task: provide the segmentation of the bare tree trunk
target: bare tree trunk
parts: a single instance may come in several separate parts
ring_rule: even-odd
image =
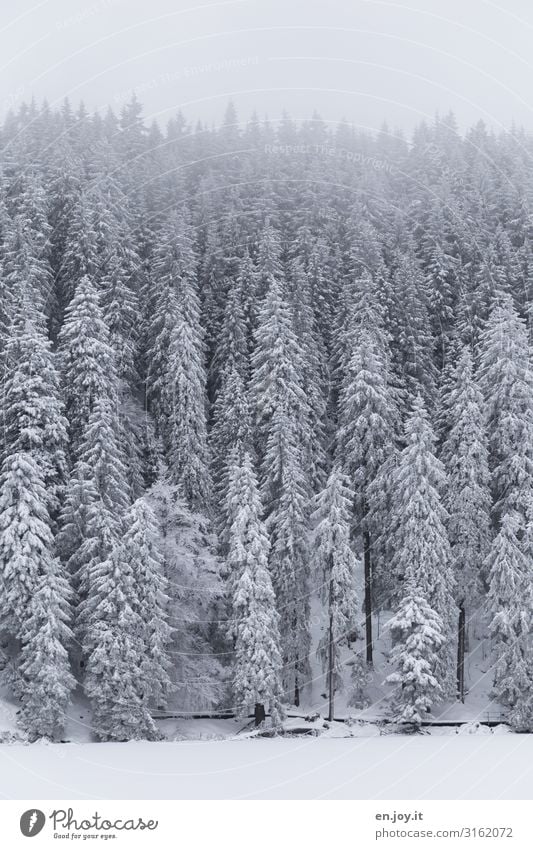
[[[333,578],[330,577],[329,588],[329,601],[328,605],[329,611],[328,650],[328,685],[329,705],[328,720],[332,721],[334,717],[335,675],[334,627],[333,602]],[[330,568],[330,576],[333,573]]]
[[[328,657],[328,678],[329,700],[329,707],[328,720],[333,722],[334,714],[334,698],[335,694],[334,679],[334,651],[333,628],[333,614],[330,608],[329,625],[329,634]]]
[[[264,705],[261,703],[255,703],[255,709],[254,713],[255,725],[256,727],[260,726],[266,719],[266,715]]]
[[[466,619],[464,601],[461,601],[459,608],[458,631],[457,658],[457,696],[460,701],[464,703],[465,688],[464,683],[465,640],[465,631]]]
[[[364,597],[365,613],[366,658],[366,661],[369,666],[373,666],[373,646],[372,623],[372,576],[370,546],[370,534],[368,530],[365,530],[363,535],[364,545],[364,579],[365,593]]]

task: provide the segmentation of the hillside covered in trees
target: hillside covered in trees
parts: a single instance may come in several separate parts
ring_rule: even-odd
[[[439,701],[465,698],[464,668],[475,622],[485,643],[494,698],[517,730],[533,729],[533,391],[529,323],[533,297],[533,139],[522,131],[496,135],[480,124],[460,136],[452,116],[419,126],[410,140],[384,127],[376,137],[341,123],[239,120],[230,104],[221,127],[189,126],[180,114],[164,129],[144,124],[140,105],[133,99],[119,117],[32,104],[7,117],[0,133],[0,372],[2,403],[0,507],[0,662],[5,690],[19,705],[18,721],[29,739],[58,739],[72,698],[89,699],[94,732],[100,740],[158,739],[157,714],[225,709],[279,726],[288,710],[305,707],[316,655],[325,669],[331,718],[335,694],[344,691],[352,712],[369,705],[378,616],[383,616],[390,649],[383,695],[389,718],[419,726]]]

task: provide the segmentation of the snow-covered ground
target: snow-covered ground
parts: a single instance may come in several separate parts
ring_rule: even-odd
[[[7,746],[0,746],[0,795],[7,799],[128,799],[388,799],[527,799],[533,797],[533,737],[509,734],[489,735],[401,737],[382,737],[347,739],[320,738],[203,740],[162,743],[150,743]]]

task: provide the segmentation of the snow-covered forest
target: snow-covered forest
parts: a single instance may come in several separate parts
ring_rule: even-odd
[[[0,605],[2,692],[17,704],[19,726],[28,739],[58,739],[72,700],[90,703],[92,730],[100,740],[160,739],[159,715],[223,710],[280,728],[288,712],[317,709],[333,718],[340,698],[347,714],[371,708],[376,701],[389,719],[420,725],[440,703],[468,699],[465,657],[482,643],[489,696],[517,730],[533,730],[533,381],[528,320],[533,302],[533,138],[520,130],[497,135],[480,123],[461,136],[451,116],[420,125],[409,140],[385,127],[375,136],[341,123],[240,120],[231,104],[220,127],[190,126],[180,114],[165,127],[147,126],[135,98],[120,114],[90,115],[84,108],[26,105],[6,119],[0,134],[0,367],[1,378]],[[310,699],[318,670],[323,679]]]

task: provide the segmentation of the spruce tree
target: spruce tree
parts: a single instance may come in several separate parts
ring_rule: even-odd
[[[231,594],[232,626],[235,647],[234,654],[233,693],[236,708],[242,713],[254,709],[256,725],[264,721],[266,711],[270,712],[272,724],[277,725],[282,717],[281,703],[281,658],[279,648],[278,618],[268,564],[269,541],[261,517],[261,507],[256,480],[249,454],[245,454],[242,463],[235,467],[230,485],[231,491],[238,494],[239,501],[234,505],[234,518],[231,526],[227,559],[231,580],[229,585]]]
[[[117,388],[114,356],[109,341],[109,332],[103,318],[95,287],[89,278],[84,276],[77,287],[75,294],[66,311],[65,320],[59,335],[59,360],[65,400],[66,415],[69,421],[69,433],[71,444],[71,456],[76,457],[91,412],[97,399],[110,398],[116,403],[117,399]]]
[[[16,296],[23,287],[31,294],[31,306],[41,312],[53,321],[52,313],[56,305],[50,261],[50,241],[51,229],[47,219],[48,213],[48,204],[45,191],[39,177],[35,173],[23,179],[19,187],[20,191],[15,200],[12,220],[6,230],[2,254],[2,263],[8,288]]]
[[[480,384],[485,398],[495,519],[497,524],[502,515],[513,510],[520,516],[524,531],[528,520],[528,513],[533,493],[533,377],[527,327],[525,321],[519,317],[509,294],[500,294],[495,300],[480,342]]]
[[[47,495],[47,509],[52,519],[57,518],[60,500],[66,478],[67,422],[64,416],[56,362],[44,330],[44,322],[25,314],[26,298],[21,298],[11,324],[5,352],[9,372],[3,387],[3,400],[4,456],[23,451],[32,455],[39,465]]]
[[[388,624],[393,641],[391,661],[396,670],[387,677],[386,683],[395,686],[391,697],[395,714],[397,721],[419,725],[427,718],[433,704],[445,695],[445,690],[441,685],[439,669],[441,665],[439,656],[444,644],[446,628],[441,618],[428,602],[426,589],[417,585],[414,568],[408,567],[408,572],[405,577],[404,593],[398,609]]]
[[[438,657],[437,669],[439,682],[445,694],[452,691],[453,671],[451,640],[456,621],[453,594],[455,588],[450,549],[446,528],[448,516],[442,502],[445,483],[444,467],[435,455],[435,439],[422,398],[418,395],[413,404],[412,411],[405,425],[405,447],[400,455],[394,477],[392,511],[392,571],[396,581],[394,597],[401,600],[407,598],[403,589],[409,574],[413,576],[409,599],[423,597],[428,607],[442,622],[443,645]]]
[[[171,666],[169,647],[172,633],[168,621],[169,587],[163,571],[163,559],[158,538],[156,518],[145,498],[138,498],[125,516],[124,523],[126,529],[122,542],[122,557],[133,564],[137,586],[139,611],[145,627],[145,641],[146,653],[143,660],[144,681],[146,689],[146,698],[154,707],[162,708],[166,707],[171,686],[169,674]]]
[[[309,654],[310,650],[309,617],[310,613],[309,564],[310,557],[309,546],[310,512],[311,502],[306,479],[302,471],[302,455],[291,423],[281,410],[274,413],[264,464],[278,471],[276,483],[279,488],[275,500],[270,502],[271,511],[266,520],[271,544],[269,564],[277,600],[283,664],[283,676],[284,690],[290,702],[299,705],[301,693],[310,680]]]
[[[215,502],[217,506],[219,535],[222,548],[227,544],[227,534],[230,523],[226,508],[226,498],[231,468],[236,459],[241,461],[245,451],[252,451],[252,422],[248,394],[239,370],[233,364],[223,370],[220,389],[213,410],[214,422],[210,436]]]
[[[171,333],[178,320],[178,293],[181,289],[185,296],[185,322],[191,322],[197,330],[196,261],[194,251],[194,236],[185,212],[180,211],[171,215],[158,234],[151,263],[151,270],[144,294],[144,343],[147,375],[146,382],[147,397],[153,409],[159,429],[164,429],[166,418],[169,414],[168,400],[164,395],[167,376]]]
[[[373,661],[372,617],[375,591],[375,574],[379,569],[377,537],[388,532],[382,525],[384,515],[383,504],[372,498],[372,490],[384,489],[384,477],[394,455],[399,416],[396,391],[392,384],[387,337],[383,329],[381,315],[374,291],[372,277],[367,273],[359,279],[349,297],[346,325],[339,355],[340,387],[338,403],[337,454],[342,459],[343,469],[350,479],[354,494],[352,528],[357,531],[362,530],[365,574],[365,614],[366,660],[370,666]]]
[[[176,296],[175,313],[175,323],[170,333],[165,393],[167,400],[168,417],[166,437],[170,470],[175,480],[180,486],[187,502],[191,507],[204,508],[208,505],[211,495],[211,486],[207,440],[206,405],[206,378],[203,359],[203,340],[199,314],[199,304],[194,284],[184,277],[180,282]]]
[[[20,723],[33,739],[40,736],[53,738],[62,725],[69,696],[75,685],[70,670],[67,649],[71,636],[69,625],[70,615],[70,590],[55,555],[43,476],[37,462],[31,454],[21,451],[7,456],[2,465],[0,507],[0,617],[3,635],[7,638],[10,685],[22,702]]]
[[[521,517],[514,511],[503,516],[500,530],[491,547],[486,564],[490,582],[487,600],[490,620],[489,626],[495,659],[494,672],[494,685],[497,698],[512,709],[524,699],[524,671],[529,661],[531,633],[531,571],[528,557],[524,551]],[[532,688],[531,681],[525,691],[531,695]]]
[[[280,618],[281,645],[284,668],[284,688],[291,701],[298,705],[302,688],[309,679],[309,651],[308,536],[311,493],[306,454],[309,432],[309,406],[301,383],[300,370],[303,355],[293,328],[291,312],[284,295],[282,282],[272,276],[269,289],[259,311],[252,365],[251,397],[256,411],[255,438],[260,462],[261,496],[271,543],[270,563]]]
[[[122,519],[130,501],[130,497],[119,437],[116,410],[107,400],[97,400],[94,405],[79,451],[79,457],[73,469],[67,488],[65,505],[62,515],[62,529],[59,540],[62,550],[67,556],[70,569],[78,568],[73,574],[82,601],[92,596],[94,589],[94,571],[109,555],[122,533]],[[80,637],[86,625],[80,612],[77,624]]]
[[[170,687],[168,645],[171,633],[167,623],[165,582],[161,567],[161,560],[155,540],[155,521],[149,506],[141,499],[134,503],[124,518],[124,535],[115,545],[108,558],[94,566],[91,591],[82,605],[82,617],[85,623],[83,650],[85,661],[85,689],[92,703],[95,731],[101,739],[128,739],[157,738],[158,734],[150,713],[150,707],[164,707]]]
[[[313,548],[321,595],[328,619],[326,633],[319,646],[319,652],[328,677],[329,705],[329,721],[334,720],[334,700],[335,690],[342,686],[341,647],[347,644],[349,638],[357,629],[357,598],[355,584],[355,574],[358,563],[350,544],[350,530],[352,515],[353,493],[346,478],[335,465],[330,474],[325,487],[316,499],[316,510],[313,517],[316,525]]]
[[[0,505],[0,619],[3,628],[14,640],[20,640],[30,601],[37,591],[40,576],[47,572],[52,555],[53,541],[42,474],[35,459],[25,451],[7,455],[2,465]]]
[[[459,608],[458,683],[458,696],[464,700],[464,656],[469,624],[475,615],[483,597],[485,583],[484,564],[491,541],[490,512],[491,506],[488,455],[484,425],[484,408],[483,399],[474,378],[472,357],[468,349],[464,349],[455,369],[452,388],[448,396],[448,415],[451,427],[442,449],[441,457],[447,472],[447,485],[444,503],[448,512],[447,526],[456,583],[455,598]]]
[[[44,738],[55,740],[64,726],[66,711],[77,683],[71,671],[68,648],[74,638],[70,626],[71,613],[70,606],[71,590],[62,572],[62,568],[57,558],[51,557],[46,570],[40,577],[27,609],[27,615],[21,634],[21,649],[19,669],[21,701],[22,705],[19,717],[19,723],[31,739]]]
[[[313,306],[312,276],[306,271],[300,257],[291,260],[288,285],[290,302],[292,307],[294,328],[302,353],[300,379],[307,401],[308,419],[304,449],[310,484],[313,492],[318,492],[325,484],[327,462],[326,455],[326,435],[328,427],[327,410],[329,373],[325,346]]]
[[[140,274],[140,260],[133,246],[131,234],[126,227],[116,227],[116,232],[111,234],[112,240],[106,260],[106,269],[99,286],[103,316],[109,331],[109,342],[115,353],[117,376],[131,389],[136,389],[139,383],[139,377],[137,367],[139,328],[138,324],[139,310],[138,281]]]
[[[91,193],[82,191],[76,197],[72,207],[68,211],[68,226],[64,248],[58,273],[58,284],[61,306],[66,309],[74,297],[85,277],[94,281],[98,279],[101,272],[101,263],[99,254],[96,227],[97,222],[94,205],[94,197]]]

